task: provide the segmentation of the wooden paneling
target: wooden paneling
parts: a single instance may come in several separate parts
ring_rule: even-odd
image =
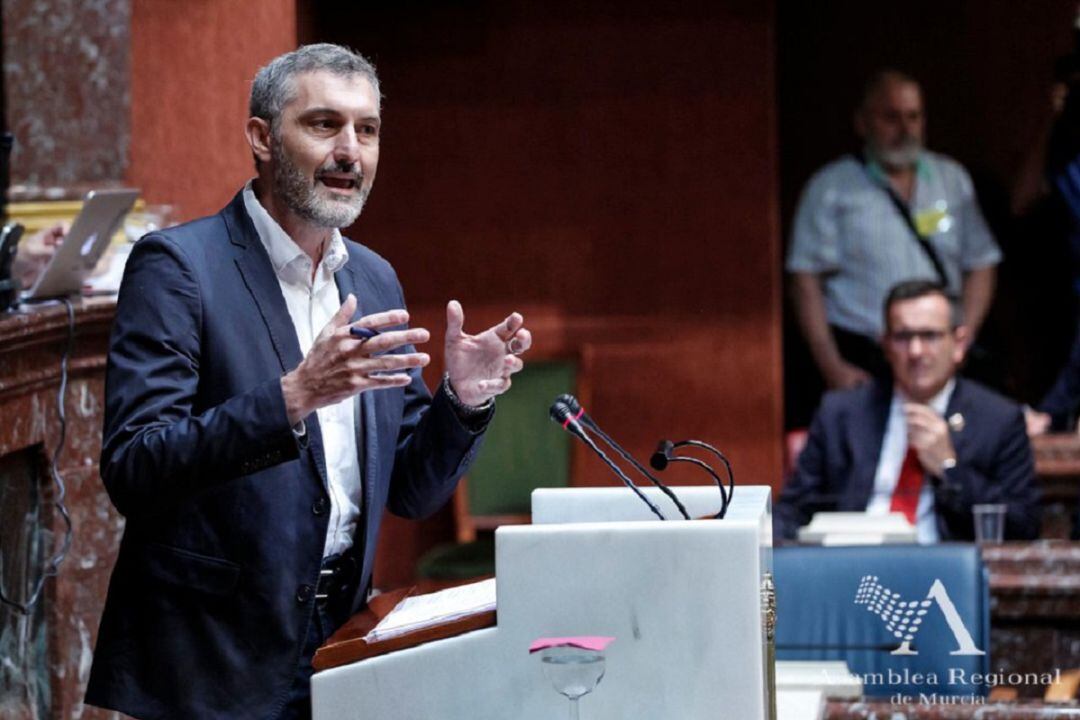
[[[539,5],[518,0],[504,3],[409,3],[397,9],[327,7],[312,23],[310,40],[338,40],[369,54],[379,67],[384,95],[384,132],[379,176],[367,210],[351,234],[394,261],[411,302],[438,302],[454,294],[471,303],[551,303],[573,314],[653,314],[759,318],[767,327],[774,314],[778,255],[774,233],[775,157],[771,3],[727,2],[675,9],[642,2]]]

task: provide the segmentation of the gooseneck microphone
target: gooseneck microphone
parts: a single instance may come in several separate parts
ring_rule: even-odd
[[[731,464],[723,453],[713,446],[698,440],[689,439],[676,442],[661,439],[657,449],[650,459],[651,466],[658,471],[663,471],[671,462],[687,462],[699,467],[708,473],[715,481],[721,493],[722,499],[721,509],[714,517],[721,519],[725,516],[734,491],[734,480]],[[674,454],[676,449],[687,446],[705,449],[718,457],[725,466],[728,479],[728,486],[726,490],[720,476],[709,464],[695,457]]]
[[[549,411],[551,419],[583,442],[619,477],[621,481],[639,497],[660,520],[667,520],[656,505],[650,501],[632,481],[592,440],[579,422],[574,413],[566,403],[556,399]]]
[[[556,399],[556,403],[563,403],[569,408],[575,420],[581,421],[600,437],[607,445],[616,451],[619,455],[665,494],[674,503],[684,519],[691,519],[685,507],[676,496],[672,490],[653,475],[627,451],[602,430],[599,426],[584,410],[575,396],[568,394],[561,394]]]

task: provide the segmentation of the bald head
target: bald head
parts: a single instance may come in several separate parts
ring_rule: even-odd
[[[909,85],[921,92],[921,88],[918,81],[910,75],[901,71],[893,69],[883,69],[877,71],[868,78],[864,86],[859,107],[860,113],[865,111],[893,86],[898,85]]]

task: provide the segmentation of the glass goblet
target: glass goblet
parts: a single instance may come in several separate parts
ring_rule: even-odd
[[[568,698],[570,702],[569,720],[578,720],[580,716],[578,702],[581,697],[593,691],[605,674],[605,657],[603,652],[564,646],[546,648],[542,653],[541,659],[545,673],[556,691]]]

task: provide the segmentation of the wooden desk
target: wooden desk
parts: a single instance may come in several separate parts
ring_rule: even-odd
[[[1042,538],[1069,538],[1077,511],[1080,494],[1080,435],[1073,433],[1038,436],[1032,440],[1037,475],[1043,494],[1043,516]]]
[[[46,583],[43,597],[29,617],[0,607],[0,658],[0,717],[13,720],[35,717],[99,719],[120,717],[115,713],[82,707],[87,672],[110,574],[117,552],[122,524],[109,502],[98,476],[107,342],[116,304],[113,299],[75,300],[75,333],[64,403],[67,421],[65,441],[57,465],[67,489],[66,503],[73,524],[73,542],[56,578]],[[26,587],[34,585],[65,527],[52,504],[54,493],[50,470],[59,435],[58,400],[61,357],[68,343],[68,312],[63,305],[36,306],[24,312],[0,314],[0,548],[5,592],[19,602],[26,601]],[[32,698],[37,714],[27,707],[27,694]]]
[[[892,720],[899,718],[906,720],[1037,720],[1080,719],[1080,707],[1076,703],[1062,704],[1048,704],[1038,701],[991,702],[953,705],[908,703],[894,704],[886,700],[867,700],[850,701],[829,701],[824,716],[827,720]]]
[[[1029,543],[1018,542],[984,547],[983,558],[990,572],[991,598],[991,662],[993,671],[1043,673],[1080,667],[1080,542],[1058,541],[1040,541]],[[1043,687],[1018,687],[1020,697],[1042,696]]]

